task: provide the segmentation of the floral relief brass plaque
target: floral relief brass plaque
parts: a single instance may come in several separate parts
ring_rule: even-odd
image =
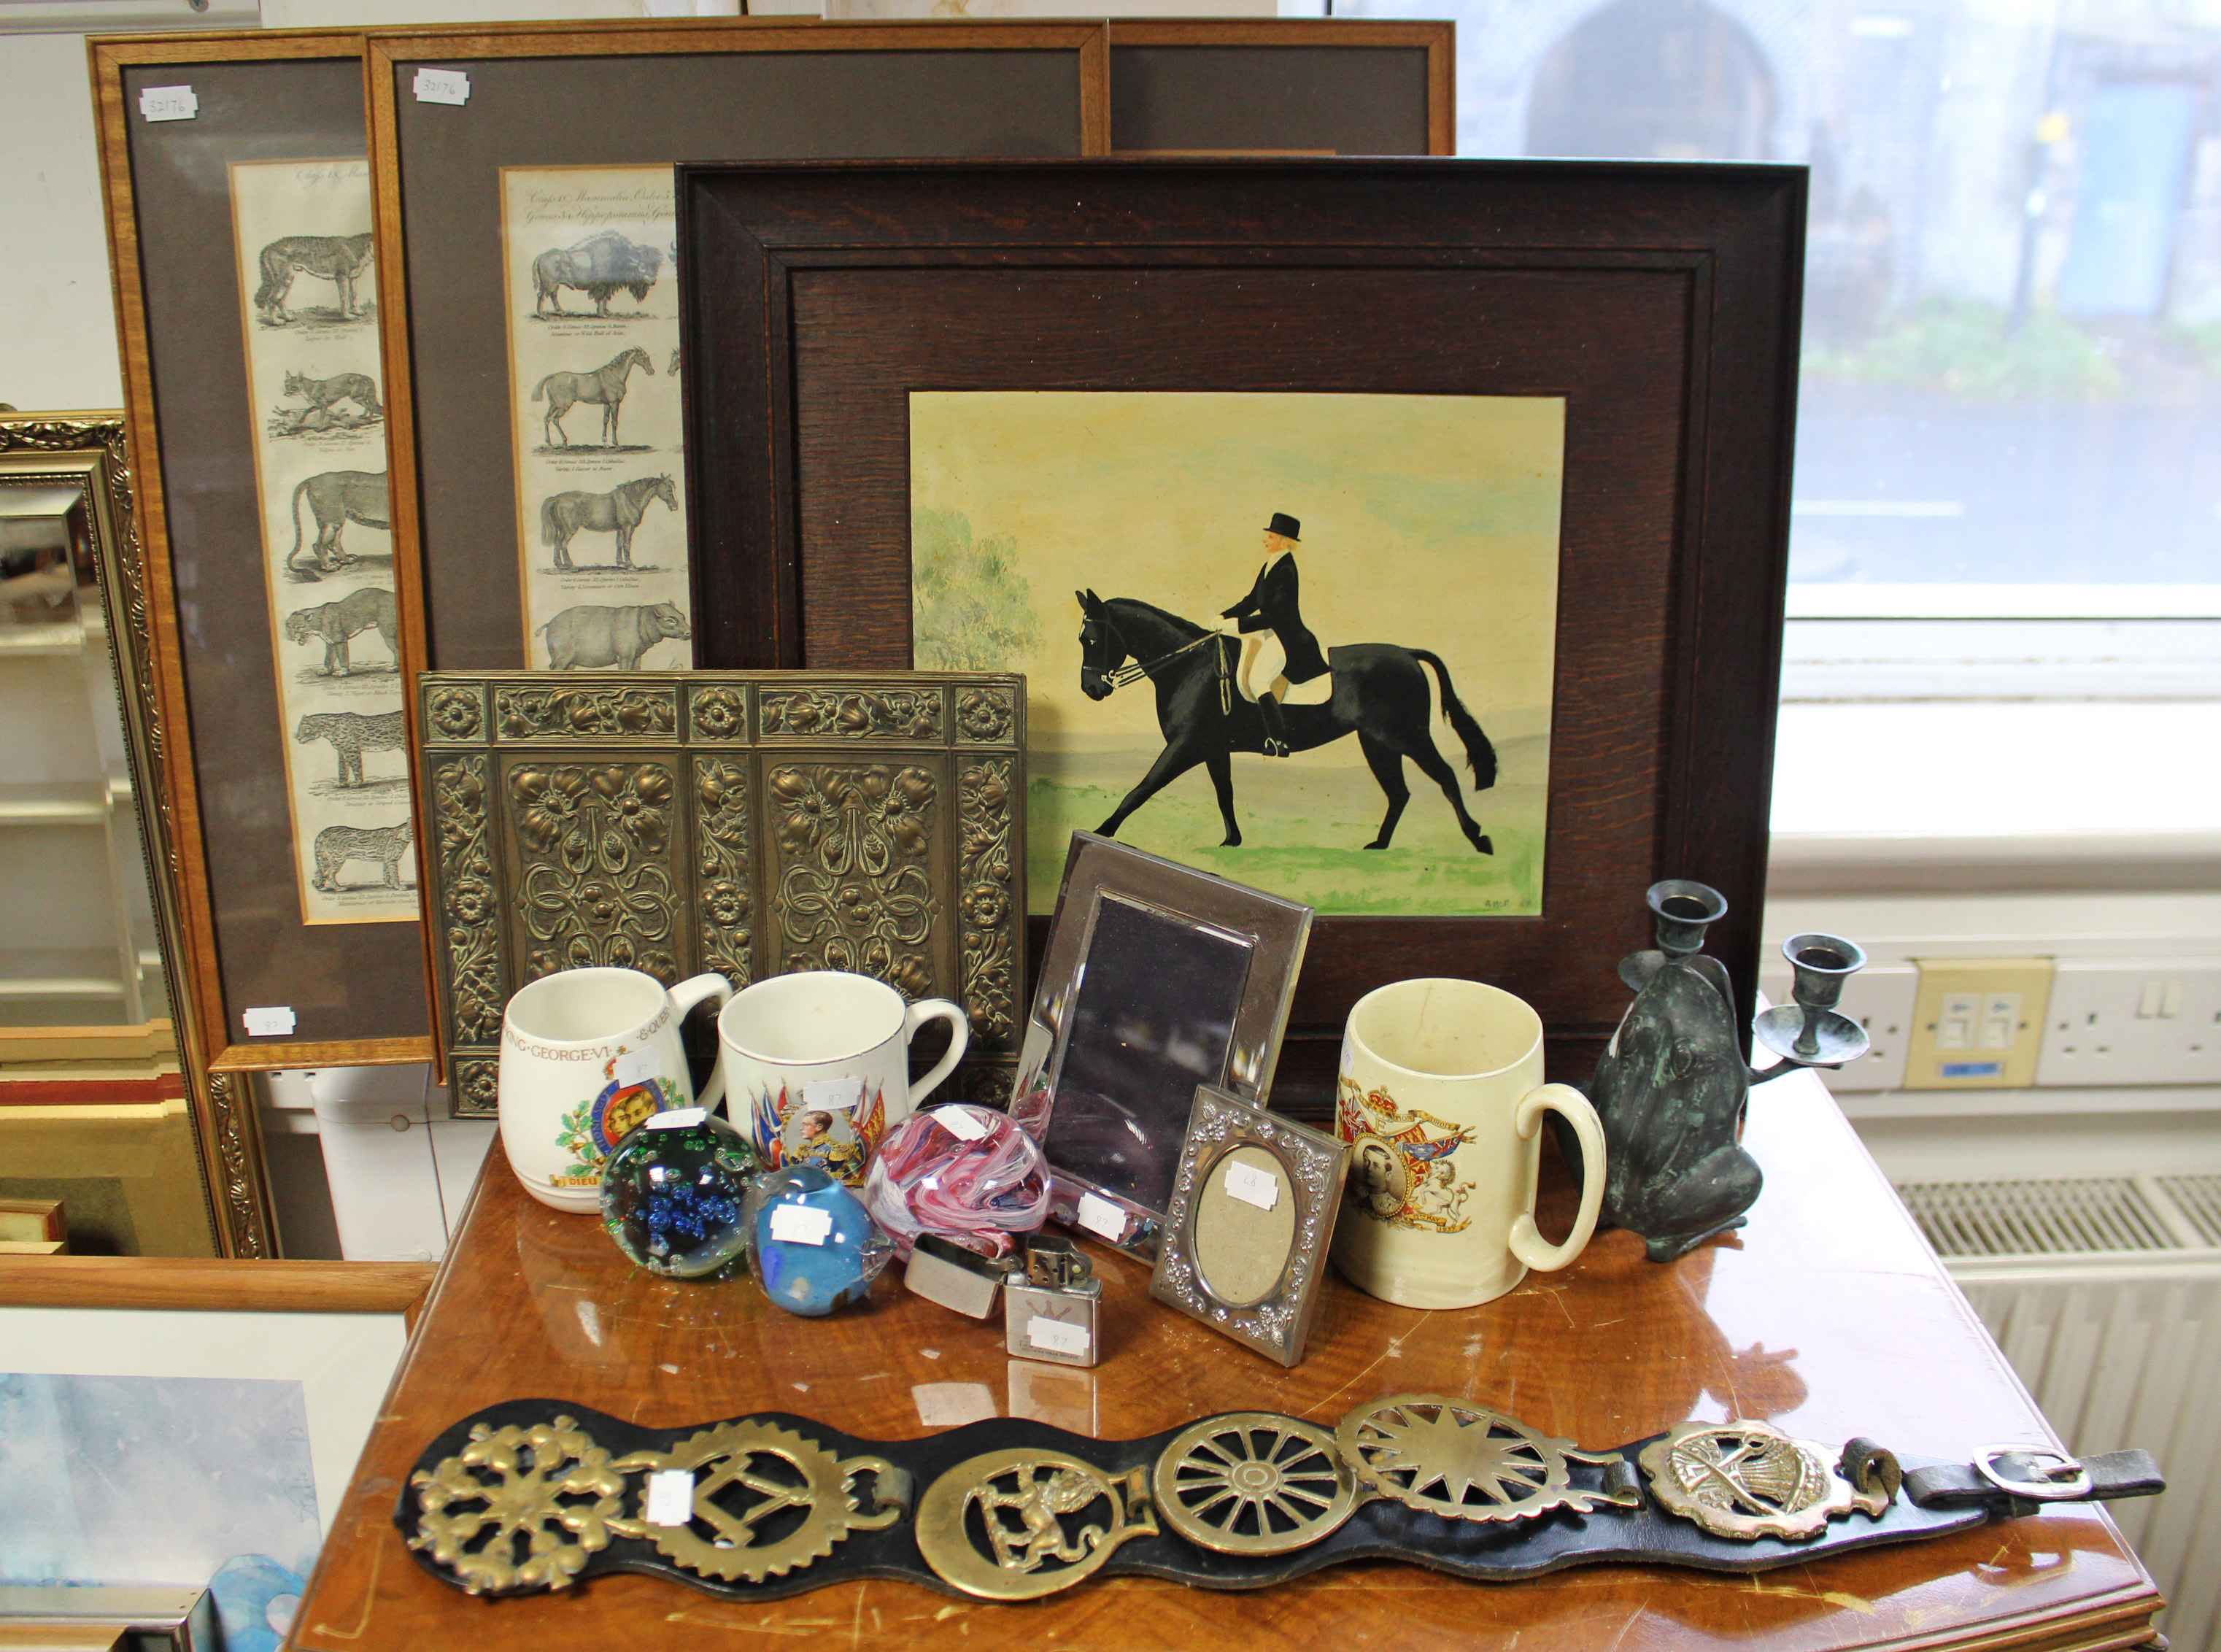
[[[948,997],[965,1005],[972,1033],[959,1093],[1001,1104],[1010,1097],[1023,961],[1024,679],[1010,674],[734,672],[597,673],[580,682],[541,673],[426,673],[417,685],[441,1029],[457,1115],[492,1115],[503,1006],[517,986],[560,969],[587,966],[634,967],[670,984],[704,970],[724,974],[737,986],[791,970],[839,969],[874,976],[912,998]]]

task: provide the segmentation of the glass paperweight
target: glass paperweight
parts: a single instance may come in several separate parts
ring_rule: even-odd
[[[949,1240],[985,1257],[1007,1257],[1016,1247],[1013,1236],[1041,1229],[1050,1209],[1050,1174],[1038,1144],[1004,1114],[977,1105],[954,1104],[913,1114],[890,1133],[872,1161],[862,1193],[868,1210],[906,1259],[921,1231]]]
[[[704,1108],[695,1107],[656,1113],[625,1135],[603,1168],[600,1194],[603,1224],[631,1261],[654,1273],[680,1279],[713,1274],[743,1255],[748,1236],[742,1206],[758,1166],[745,1136]]]
[[[894,1243],[876,1226],[856,1195],[813,1163],[773,1170],[758,1178],[750,1191],[743,1221],[752,1238],[748,1251],[751,1270],[773,1304],[801,1317],[823,1317],[867,1295],[873,1281],[894,1255]]]

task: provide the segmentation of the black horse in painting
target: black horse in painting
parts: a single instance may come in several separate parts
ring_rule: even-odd
[[[1110,837],[1130,815],[1173,780],[1200,763],[1209,769],[1225,825],[1224,848],[1243,842],[1234,810],[1230,754],[1263,752],[1264,726],[1256,705],[1229,691],[1238,647],[1234,640],[1148,604],[1129,598],[1101,599],[1092,591],[1076,593],[1083,612],[1080,688],[1092,700],[1103,701],[1116,687],[1146,678],[1155,685],[1159,723],[1167,744],[1147,773],[1097,830]],[[1442,788],[1467,840],[1480,854],[1492,854],[1492,843],[1467,810],[1455,772],[1435,747],[1430,724],[1430,695],[1423,662],[1436,673],[1444,716],[1463,744],[1475,790],[1487,790],[1496,781],[1497,757],[1486,735],[1457,697],[1444,663],[1429,650],[1374,643],[1331,648],[1332,693],[1328,704],[1284,707],[1290,748],[1299,751],[1321,747],[1354,733],[1387,801],[1386,812],[1369,849],[1386,849],[1411,796],[1401,767],[1407,757]]]

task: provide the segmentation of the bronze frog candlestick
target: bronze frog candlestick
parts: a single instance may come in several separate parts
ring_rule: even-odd
[[[1745,1062],[1736,1023],[1733,986],[1723,965],[1701,951],[1706,929],[1728,910],[1724,898],[1707,885],[1679,879],[1654,884],[1648,895],[1658,945],[1623,960],[1619,973],[1636,996],[1600,1062],[1589,1092],[1601,1121],[1607,1148],[1606,1180],[1599,1226],[1617,1225],[1643,1236],[1651,1261],[1673,1261],[1714,1235],[1742,1225],[1763,1183],[1759,1166],[1738,1141],[1750,1086],[1805,1067],[1838,1067],[1866,1053],[1868,1040],[1861,1025],[1836,1011],[1844,980],[1866,961],[1860,948],[1836,936],[1800,934],[1783,947],[1794,972],[1793,1005],[1768,1010],[1754,1023],[1758,1040],[1782,1060],[1761,1071]]]

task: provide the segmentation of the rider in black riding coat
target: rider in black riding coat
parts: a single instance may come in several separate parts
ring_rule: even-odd
[[[1292,685],[1313,680],[1329,670],[1317,641],[1301,618],[1298,602],[1298,573],[1294,554],[1298,542],[1300,522],[1286,514],[1274,512],[1262,538],[1267,559],[1248,595],[1221,615],[1236,620],[1244,638],[1236,682],[1243,696],[1255,702],[1265,728],[1264,751],[1267,756],[1287,757],[1290,750],[1281,702]],[[1279,639],[1285,661],[1280,673],[1261,691],[1252,678],[1267,634]]]

